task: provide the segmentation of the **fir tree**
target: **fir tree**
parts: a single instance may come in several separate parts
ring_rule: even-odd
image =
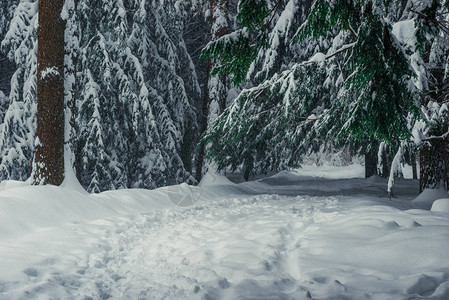
[[[415,127],[415,136],[420,152],[420,192],[426,188],[437,188],[442,187],[449,189],[449,136],[448,132],[449,116],[447,112],[447,103],[449,99],[449,78],[448,74],[449,44],[449,1],[424,1],[414,4],[410,4],[410,11],[414,16],[416,32],[416,41],[413,45],[409,45],[409,49],[412,53],[411,60],[418,74],[417,85],[421,93],[421,100],[425,117],[426,125],[420,122]]]
[[[287,112],[303,118],[285,120],[293,123],[296,128],[294,142],[282,144],[288,148],[282,151],[288,160],[297,161],[311,149],[320,149],[316,145],[323,141],[332,147],[350,146],[355,151],[375,153],[376,144],[382,141],[394,145],[399,145],[400,141],[411,137],[409,115],[417,115],[419,108],[416,98],[416,91],[410,87],[413,74],[403,50],[392,33],[390,21],[399,18],[400,14],[389,12],[398,6],[382,2],[358,1],[354,2],[342,1],[331,2],[318,0],[313,3],[307,18],[301,25],[293,38],[293,42],[309,43],[315,39],[316,41],[311,51],[327,51],[327,55],[318,53],[310,60],[301,64],[323,64],[327,71],[321,80],[317,78],[312,84],[321,86],[321,91],[329,90],[329,100],[312,104],[315,113],[309,116],[300,114],[292,108]],[[232,151],[218,151],[224,147],[224,142],[219,141],[221,134],[231,139],[230,143],[246,153],[249,161],[256,166],[260,165],[255,151],[249,149],[264,149],[265,155],[277,157],[277,153],[267,145],[263,145],[262,138],[257,146],[243,138],[243,134],[262,126],[256,120],[261,120],[254,116],[251,109],[242,109],[242,107],[260,106],[263,93],[246,93],[245,105],[238,101],[212,126],[205,138],[217,151],[210,155],[222,168],[230,165],[234,167],[243,162],[240,158],[235,157]],[[236,51],[240,45],[248,45],[247,49],[264,49],[268,43],[266,37],[271,27],[273,9],[267,11],[261,4],[245,16],[255,15],[261,18],[248,18],[249,25],[210,44],[203,51],[204,56],[220,57],[223,63],[214,72],[230,73],[235,82],[241,82],[247,75],[248,67],[254,58],[250,51]],[[264,136],[266,143],[271,144],[281,143],[273,138],[277,136],[291,136],[293,131],[288,131],[285,127],[272,125],[279,120],[267,114],[267,119],[272,120],[265,125],[271,128],[257,130],[257,134],[252,131],[251,136],[258,136],[259,132],[271,132]],[[283,84],[286,88],[279,90],[280,95],[276,97],[264,97],[265,101],[276,99],[280,107],[285,107],[281,99],[288,98],[302,79],[297,78],[298,83],[285,76]],[[279,168],[282,164],[272,159],[265,160],[266,168],[254,168],[255,172],[266,170],[270,167]],[[299,97],[306,99],[319,91],[303,89]],[[299,52],[294,56],[300,61],[305,59],[310,48],[306,47],[303,52]],[[253,89],[258,89],[274,82],[270,79]],[[237,129],[241,130],[239,134],[233,134]],[[339,140],[335,140],[335,135],[339,135]],[[237,118],[237,112],[243,115]],[[239,3],[246,4],[246,0]]]
[[[328,89],[315,83],[324,80],[326,75],[324,66],[312,64],[296,65],[292,69],[275,76],[256,87],[243,91],[230,107],[214,122],[202,141],[210,144],[209,153],[220,169],[230,166],[232,170],[237,170],[242,164],[249,175],[277,171],[290,167],[298,167],[301,162],[302,155],[308,150],[308,144],[303,143],[303,137],[311,130],[317,114],[321,113],[322,108],[328,105]]]
[[[23,1],[14,6],[13,4],[14,11],[8,27],[6,33],[2,34],[1,48],[2,52],[7,54],[8,59],[14,62],[17,68],[11,79],[11,88],[9,94],[9,104],[4,116],[2,125],[0,123],[0,152],[1,156],[0,169],[0,180],[8,179],[25,180],[30,176],[31,172],[32,161],[34,153],[34,144],[36,125],[36,114],[37,110],[36,103],[37,45],[37,1]]]
[[[345,83],[345,88],[341,91],[340,102],[335,105],[344,105],[342,117],[345,123],[339,133],[344,139],[347,135],[355,140],[362,141],[369,137],[377,141],[397,144],[400,140],[409,139],[410,133],[407,122],[408,113],[418,114],[418,107],[413,92],[409,90],[408,82],[413,74],[403,53],[391,32],[390,26],[381,21],[381,17],[374,12],[372,3],[368,2],[364,8],[362,15],[362,23],[357,33],[357,40],[352,48],[351,56],[348,60],[348,68],[351,73]]]

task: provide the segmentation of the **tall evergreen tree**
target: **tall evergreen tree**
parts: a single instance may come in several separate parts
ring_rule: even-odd
[[[448,74],[449,48],[449,1],[428,0],[428,1],[413,2],[409,3],[410,14],[414,17],[415,33],[416,37],[413,44],[409,45],[409,51],[413,53],[410,59],[418,74],[417,85],[420,89],[426,125],[419,123],[415,126],[417,141],[420,151],[420,192],[426,188],[449,188],[449,115],[447,108],[449,97],[449,78]]]
[[[11,6],[14,10],[12,18],[8,23],[7,31],[2,33],[1,51],[6,54],[9,60],[14,62],[17,68],[11,79],[9,95],[9,104],[0,127],[0,180],[8,179],[25,180],[30,177],[34,152],[34,144],[36,129],[36,115],[37,111],[36,100],[37,58],[37,22],[38,2],[33,0],[19,2]]]

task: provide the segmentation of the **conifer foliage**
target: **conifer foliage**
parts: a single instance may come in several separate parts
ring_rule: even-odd
[[[197,122],[193,104],[201,95],[195,69],[184,42],[183,31],[193,11],[194,2],[145,0],[137,1],[105,0],[99,1],[83,0],[75,1],[67,0],[62,15],[67,23],[65,46],[65,78],[66,132],[65,143],[75,155],[69,157],[83,186],[91,192],[130,187],[153,188],[158,186],[194,180],[184,166],[193,157],[184,157],[185,163],[181,158],[184,135],[195,130]],[[2,51],[19,66],[11,81],[10,104],[3,119],[0,132],[0,179],[11,179],[26,180],[30,174],[30,167],[35,149],[36,119],[36,36],[38,6],[37,1],[28,0],[10,6],[13,16],[1,33],[2,41]],[[190,142],[190,152],[195,146]]]
[[[17,67],[11,79],[11,86],[8,97],[9,103],[0,126],[0,179],[7,179],[26,180],[31,174],[32,162],[34,155],[34,146],[36,127],[37,101],[36,103],[37,57],[37,19],[38,5],[37,1],[8,1],[4,2],[9,10],[8,14],[12,19],[7,21],[2,33],[1,50]]]
[[[312,152],[321,153],[334,149],[356,154],[365,154],[373,173],[377,169],[393,183],[404,160],[413,162],[420,151],[421,189],[449,186],[448,118],[449,84],[449,0],[431,0],[386,1],[382,0],[189,0],[65,0],[61,15],[66,24],[64,61],[65,169],[73,167],[82,185],[91,192],[133,187],[150,188],[181,182],[193,183],[192,170],[193,151],[200,134],[205,131],[195,162],[197,180],[202,176],[204,152],[221,168],[243,169],[246,176],[298,166],[304,156]],[[6,0],[0,2],[0,60],[8,60],[13,71],[0,74],[4,95],[0,91],[0,179],[26,180],[31,174],[33,157],[43,142],[37,124],[37,80],[39,74],[62,76],[61,67],[38,70],[37,53],[38,0]]]
[[[304,13],[307,17],[295,25],[296,34],[289,40],[293,64],[282,66],[289,69],[280,75],[275,75],[248,91],[243,91],[233,104],[215,121],[202,141],[210,144],[209,158],[218,162],[221,169],[230,166],[235,169],[250,162],[254,173],[283,169],[291,162],[299,163],[301,157],[320,143],[335,146],[350,146],[353,151],[372,152],[377,145],[399,149],[395,165],[399,167],[405,144],[412,140],[412,131],[428,137],[435,122],[421,123],[422,112],[428,106],[429,96],[435,98],[436,90],[440,109],[441,124],[449,123],[444,118],[447,105],[447,77],[444,70],[448,60],[447,41],[447,1],[409,1],[400,3],[374,0],[351,1],[339,0],[332,1],[315,0],[307,12],[308,5],[284,6],[268,1],[269,11],[264,5],[252,6],[248,12],[239,11],[240,29],[210,43],[203,51],[203,56],[222,57],[222,64],[214,71],[230,74],[236,83],[252,78],[253,68],[261,65],[254,53],[276,53],[278,43],[267,43],[267,36],[274,36],[278,29],[277,24],[295,19],[290,15]],[[422,184],[426,187],[441,186],[447,177],[448,171],[446,158],[441,158],[439,166],[429,164],[427,174],[439,173],[438,167],[443,170],[437,185]],[[445,150],[437,150],[447,155],[447,125],[439,127],[437,139],[443,140]],[[297,70],[308,68],[325,71],[323,76],[312,76],[306,72],[298,75]],[[277,9],[282,11],[280,20],[272,24]],[[241,0],[238,7],[249,9],[249,1]],[[304,46],[302,50],[294,51],[297,43]],[[286,118],[274,111],[284,109]],[[390,174],[399,174],[398,169],[393,167]],[[428,175],[422,173],[421,182],[425,181]],[[246,45],[243,51],[237,52],[241,45]],[[404,30],[411,35],[404,39]],[[416,41],[415,45],[409,48],[410,41]],[[426,145],[433,142],[424,137]],[[328,99],[318,96],[328,93]],[[291,105],[292,99],[301,105]],[[301,87],[303,82],[309,82],[308,86]],[[272,89],[277,85],[282,86],[277,90]],[[415,124],[422,124],[418,130]],[[416,30],[411,25],[417,23]],[[273,145],[281,145],[282,150]],[[422,49],[428,52],[423,56]],[[258,115],[263,114],[266,120]]]
[[[391,32],[391,26],[382,20],[382,16],[373,11],[373,5],[370,1],[364,6],[361,18],[362,22],[357,33],[357,39],[351,50],[351,55],[347,62],[347,69],[351,72],[346,81],[340,100],[343,107],[343,120],[346,120],[340,135],[348,136],[360,141],[367,139],[373,139],[377,141],[398,144],[399,141],[410,137],[410,131],[407,125],[407,117],[410,113],[417,114],[418,108],[416,96],[408,85],[413,74],[405,56]]]

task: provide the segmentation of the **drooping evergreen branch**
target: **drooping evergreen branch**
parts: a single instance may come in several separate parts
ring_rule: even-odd
[[[278,0],[278,1],[274,7],[270,10],[266,17],[266,18],[271,14],[272,14],[271,17],[267,23],[265,23],[262,29],[263,31],[266,30],[273,20],[275,16],[275,13],[279,8],[282,3],[283,0]]]
[[[435,18],[430,17],[420,12],[413,9],[409,9],[409,11],[418,15],[428,20],[436,25],[436,26],[441,28],[444,33],[449,34],[449,27],[444,24],[440,21],[435,19]]]

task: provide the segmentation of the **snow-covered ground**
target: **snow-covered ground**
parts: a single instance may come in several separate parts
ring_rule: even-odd
[[[417,181],[399,180],[392,201],[385,197],[386,182],[375,178],[364,180],[361,166],[348,168],[309,167],[293,172],[283,172],[255,182],[236,184],[220,176],[208,174],[199,187],[190,187],[184,184],[153,190],[123,190],[91,195],[69,187],[32,187],[16,182],[0,182],[0,299],[293,299],[449,299],[449,217],[446,200],[440,201],[430,210],[433,200],[448,197],[444,191],[428,191],[417,199]]]

